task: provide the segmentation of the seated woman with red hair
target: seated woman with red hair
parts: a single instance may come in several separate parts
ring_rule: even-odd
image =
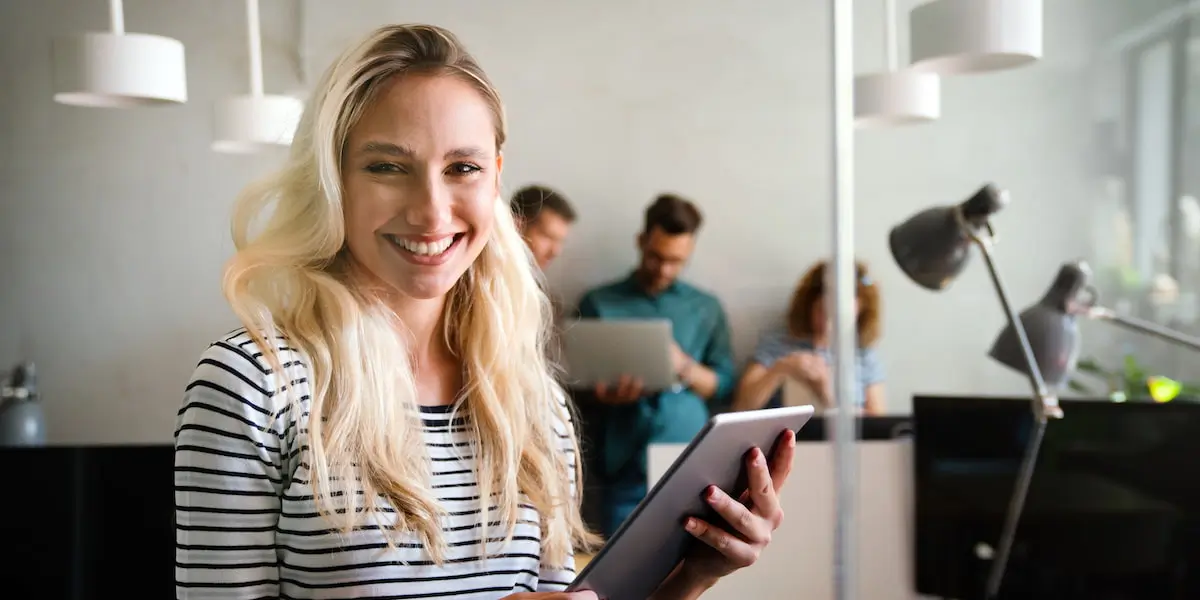
[[[799,383],[812,403],[820,409],[833,406],[831,356],[832,318],[825,304],[826,262],[822,261],[810,268],[802,278],[792,298],[786,321],[782,327],[768,329],[760,339],[754,354],[739,383],[732,410],[750,410],[783,406],[786,400],[782,390],[785,380],[791,379]],[[879,291],[861,262],[856,267],[856,321],[857,339],[854,398],[861,412],[867,415],[882,414],[884,407],[883,368],[874,345],[879,338],[880,300]]]

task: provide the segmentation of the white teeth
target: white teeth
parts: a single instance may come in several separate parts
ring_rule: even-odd
[[[396,236],[388,236],[392,241],[404,249],[414,254],[424,256],[436,256],[441,254],[447,250],[454,241],[454,236],[446,237],[438,241],[430,243],[424,242],[416,242],[403,239]]]

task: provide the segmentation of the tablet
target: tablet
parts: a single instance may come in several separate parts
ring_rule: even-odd
[[[683,525],[686,516],[699,516],[713,522],[716,514],[701,497],[708,485],[716,485],[736,498],[746,486],[742,477],[746,454],[752,447],[759,447],[769,456],[784,429],[800,430],[814,413],[811,405],[716,414],[694,438],[626,520],[571,584],[569,591],[591,590],[604,600],[646,600],[675,568],[692,543],[701,543],[684,530]]]
[[[670,355],[670,345],[673,341],[671,322],[665,319],[577,319],[566,324],[562,332],[562,346],[568,386],[577,389],[592,389],[599,383],[614,384],[622,374],[640,378],[647,393],[671,388],[677,381]]]

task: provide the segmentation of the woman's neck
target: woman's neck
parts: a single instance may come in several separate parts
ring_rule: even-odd
[[[357,271],[358,284],[370,287],[362,292],[368,296],[374,296],[386,304],[399,321],[400,329],[396,334],[402,336],[409,352],[418,398],[418,404],[431,406],[452,404],[459,396],[464,382],[461,363],[449,346],[445,333],[444,311],[447,298],[416,299],[399,294],[393,289]]]
[[[392,312],[403,326],[403,330],[400,334],[405,336],[411,355],[418,365],[426,365],[435,364],[453,355],[448,347],[443,331],[443,314],[446,301],[445,296],[427,299],[418,299],[405,296],[373,275],[359,265],[352,263],[350,267],[350,285],[357,288],[360,294],[366,297],[373,297],[383,302]]]
[[[418,369],[444,362],[453,357],[444,334],[444,298],[415,300],[407,299],[393,299],[388,303],[405,329],[404,333],[410,344],[410,351]]]
[[[408,300],[390,304],[406,330],[404,334],[409,338],[413,372],[416,388],[418,404],[428,406],[442,406],[454,403],[460,396],[464,385],[462,364],[449,347],[444,331],[444,299],[430,300]]]

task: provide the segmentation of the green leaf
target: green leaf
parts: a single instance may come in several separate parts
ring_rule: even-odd
[[[1095,359],[1087,358],[1077,362],[1076,369],[1077,371],[1097,375],[1108,375],[1109,371],[1102,366]]]
[[[1094,393],[1092,389],[1077,380],[1072,379],[1068,381],[1068,389],[1077,392],[1085,394],[1090,394]]]

